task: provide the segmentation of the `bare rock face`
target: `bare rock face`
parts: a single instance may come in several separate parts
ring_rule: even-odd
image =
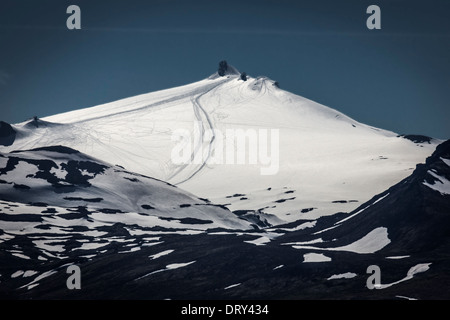
[[[222,76],[231,75],[238,75],[240,76],[241,74],[236,68],[231,65],[228,64],[227,61],[223,60],[221,62],[220,60],[218,71],[219,76],[224,77]]]

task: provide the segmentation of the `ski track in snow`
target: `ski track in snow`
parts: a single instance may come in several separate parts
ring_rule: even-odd
[[[228,81],[233,80],[230,78],[213,86],[202,93],[190,99],[191,100],[193,107],[194,114],[198,122],[205,123],[200,113],[201,112],[204,116],[206,120],[206,123],[212,135],[208,144],[208,152],[206,158],[204,157],[203,150],[203,145],[205,141],[205,127],[206,126],[202,125],[202,132],[196,144],[197,149],[192,152],[191,158],[192,160],[199,156],[202,158],[202,162],[198,168],[188,177],[178,182],[174,183],[175,185],[179,185],[191,179],[199,172],[203,169],[211,155],[211,150],[216,136],[214,132],[214,127],[208,113],[201,105],[199,100],[203,96],[207,94],[219,86]],[[172,181],[187,165],[183,165],[183,166],[166,180]]]
[[[116,116],[122,114],[130,113],[134,113],[137,111],[149,109],[176,101],[191,97],[192,96],[205,89],[203,86],[199,89],[196,88],[185,93],[161,100],[154,103],[149,104],[139,107],[127,110],[117,112],[113,112],[107,115],[103,114],[101,116],[93,117],[73,122],[71,123],[80,123],[93,120],[102,119],[105,117],[111,117]],[[230,79],[226,79],[217,83],[210,85],[205,85],[207,92],[227,81]],[[133,106],[140,102],[138,101],[134,101],[130,103],[122,106],[122,107]],[[146,99],[142,100],[146,102]]]

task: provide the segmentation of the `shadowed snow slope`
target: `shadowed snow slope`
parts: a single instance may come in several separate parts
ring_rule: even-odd
[[[352,212],[318,219],[312,229],[296,231],[285,236],[286,244],[292,244],[295,249],[339,250],[362,253],[385,252],[397,256],[409,256],[416,253],[429,252],[448,245],[450,232],[450,196],[432,187],[439,184],[441,180],[450,179],[450,139],[438,146],[432,156],[428,157],[425,164],[419,164],[411,175],[359,207]]]
[[[24,122],[12,126],[17,135],[12,145],[3,147],[1,151],[23,150],[52,145],[65,145],[107,162],[120,165],[131,171],[169,182],[212,202],[226,204],[230,210],[254,210],[278,216],[269,221],[273,224],[282,221],[288,222],[300,219],[312,219],[337,212],[349,212],[410,174],[417,163],[423,162],[434,150],[438,141],[413,142],[394,133],[364,125],[335,110],[278,88],[273,81],[265,77],[251,78],[243,82],[237,74],[229,74],[222,77],[213,77],[183,86],[137,96],[93,107],[47,117],[44,122],[61,125],[33,126]],[[255,132],[260,141],[246,139],[258,153],[256,164],[252,164],[247,153],[245,164],[236,164],[237,142],[229,139],[229,131],[244,129],[250,135]],[[191,164],[174,164],[172,153],[180,143],[173,135],[181,130],[190,133],[192,146],[191,159],[201,159]],[[262,175],[260,170],[271,166],[274,174]],[[267,146],[259,134],[266,133],[268,141],[275,140]],[[223,164],[233,150],[232,164]],[[278,130],[279,140],[275,139],[275,133],[272,129]],[[269,158],[263,163],[261,153]],[[265,146],[269,152],[261,152]],[[250,153],[248,146],[244,152]]]
[[[111,165],[67,147],[55,146],[25,151],[19,151],[8,153],[0,153],[0,199],[10,201],[33,204],[39,203],[43,206],[49,205],[69,208],[81,206],[99,210],[104,213],[136,212],[141,214],[140,223],[145,223],[146,219],[150,221],[146,216],[165,217],[173,219],[186,218],[204,223],[196,225],[201,229],[218,227],[233,228],[248,228],[249,224],[222,207],[211,205],[187,192],[165,182],[127,171],[120,167]]]

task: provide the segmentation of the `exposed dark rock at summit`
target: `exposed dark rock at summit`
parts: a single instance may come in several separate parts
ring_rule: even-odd
[[[221,62],[220,60],[218,71],[217,70],[218,75],[222,77],[228,75],[236,75],[241,76],[241,74],[236,68],[231,65],[228,64],[227,61],[223,60]]]

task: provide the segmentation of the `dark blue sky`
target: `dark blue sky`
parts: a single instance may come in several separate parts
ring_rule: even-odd
[[[363,123],[405,134],[422,134],[444,139],[450,138],[450,0],[415,1],[392,0],[388,1],[343,0],[273,1],[264,0],[252,1],[195,1],[191,0],[175,1],[129,1],[0,0],[0,119],[11,123],[20,122],[35,115],[40,117],[95,105],[139,94],[185,84],[203,79],[216,71],[219,61],[225,59],[240,70],[252,76],[265,75],[279,82],[282,88],[336,109]],[[81,9],[81,30],[67,30],[66,25],[66,7],[76,3]],[[376,3],[381,9],[381,30],[367,30],[366,25],[366,7]]]

